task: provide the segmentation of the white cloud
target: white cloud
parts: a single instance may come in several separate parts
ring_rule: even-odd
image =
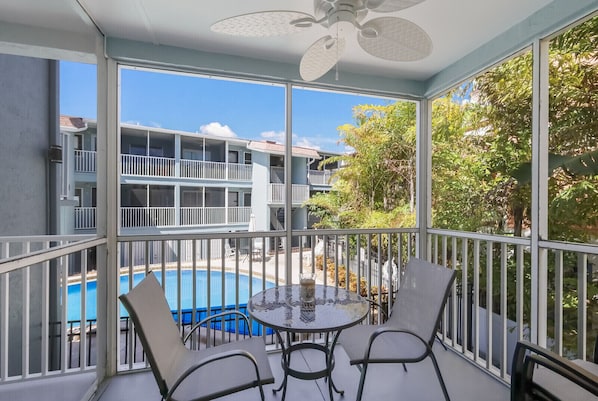
[[[320,146],[310,141],[310,139],[309,139],[305,137],[301,138],[298,138],[295,143],[295,145],[302,147],[315,149],[320,151],[321,147]]]
[[[149,126],[157,128],[162,128],[162,125],[161,124],[157,122],[151,121],[149,125]]]
[[[283,143],[286,135],[284,131],[265,131],[260,134],[261,137],[266,140],[274,141],[278,143]]]
[[[233,131],[232,131],[228,125],[223,125],[218,122],[212,122],[208,124],[200,126],[199,132],[202,134],[217,136],[222,137],[237,137],[237,134]]]

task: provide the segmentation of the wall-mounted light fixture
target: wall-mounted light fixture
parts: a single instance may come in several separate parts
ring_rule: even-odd
[[[50,147],[48,150],[48,158],[50,162],[55,163],[62,163],[62,147],[59,145],[50,145]]]

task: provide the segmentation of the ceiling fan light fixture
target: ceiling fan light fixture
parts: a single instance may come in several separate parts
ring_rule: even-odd
[[[416,61],[430,55],[432,51],[432,40],[424,30],[413,22],[393,16],[374,18],[364,22],[369,13],[390,13],[417,5],[426,0],[312,0],[314,5],[314,15],[292,10],[264,11],[240,15],[221,20],[213,24],[210,28],[213,32],[246,37],[265,37],[290,34],[304,31],[317,25],[328,30],[328,34],[314,42],[302,56],[299,70],[301,78],[306,81],[317,80],[336,66],[338,75],[338,63],[345,49],[347,39],[356,37],[358,43],[363,50],[373,56],[385,60],[403,62]]]
[[[341,35],[345,36],[351,34],[355,32],[355,15],[352,11],[346,10],[338,10],[330,15],[328,19],[329,27],[329,32],[334,35]]]

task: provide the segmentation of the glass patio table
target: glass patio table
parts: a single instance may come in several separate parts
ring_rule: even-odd
[[[369,310],[369,302],[355,293],[336,287],[320,285],[315,285],[315,297],[313,302],[303,302],[300,296],[301,290],[299,284],[269,288],[256,294],[249,299],[247,306],[247,310],[250,316],[258,322],[273,329],[279,339],[282,349],[281,362],[284,373],[284,378],[279,388],[272,390],[276,392],[282,390],[282,401],[285,399],[288,376],[306,380],[311,380],[326,377],[328,383],[330,400],[333,400],[333,390],[342,395],[343,391],[337,389],[332,380],[332,371],[334,367],[334,351],[339,335],[343,329],[350,327],[359,323],[366,317]],[[306,349],[313,349],[323,352],[327,364],[324,369],[317,371],[302,371],[291,368],[291,353]],[[324,343],[306,342],[292,343],[291,338],[292,333],[326,333],[326,339]],[[329,337],[333,333],[333,341],[329,343]],[[286,342],[284,341],[282,333],[286,333]]]

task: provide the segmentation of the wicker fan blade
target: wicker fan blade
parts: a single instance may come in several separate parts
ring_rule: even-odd
[[[318,79],[330,70],[337,63],[345,48],[345,38],[334,38],[328,35],[320,39],[310,46],[302,58],[300,65],[300,74],[303,80],[308,81],[312,81]]]
[[[415,61],[426,57],[431,54],[432,48],[432,41],[425,31],[415,24],[407,20],[393,17],[381,17],[369,21],[363,25],[362,29],[358,35],[358,41],[361,47],[368,53],[376,57],[392,61]]]
[[[260,37],[275,36],[289,34],[301,31],[312,26],[314,19],[311,15],[305,13],[292,11],[269,11],[265,12],[259,12],[241,15],[224,19],[213,24],[210,29],[214,32],[238,36],[255,37]]]
[[[408,8],[416,5],[423,2],[425,0],[368,0],[366,3],[366,7],[371,10],[377,12],[382,13],[393,12]]]

